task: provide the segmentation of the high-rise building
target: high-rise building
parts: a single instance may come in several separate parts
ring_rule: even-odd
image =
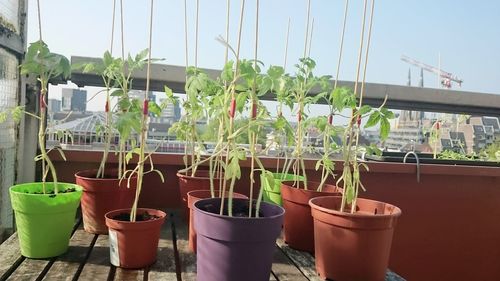
[[[67,88],[62,88],[62,95],[61,108],[63,111],[67,111],[86,112],[87,98],[87,92],[86,90]]]

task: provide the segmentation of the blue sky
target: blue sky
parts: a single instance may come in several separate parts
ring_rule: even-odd
[[[500,94],[500,1],[413,0],[401,1],[378,0],[375,4],[375,15],[367,78],[368,82],[395,84],[406,84],[409,65],[399,60],[402,54],[432,65],[438,65],[438,54],[441,53],[441,67],[463,79],[462,90]],[[68,56],[77,55],[100,57],[109,47],[111,24],[112,0],[63,1],[41,0],[43,37],[53,51],[62,53]],[[292,19],[288,60],[288,70],[292,72],[292,65],[303,54],[307,0],[260,0],[260,12],[259,58],[267,65],[282,65],[287,20]],[[317,74],[335,74],[343,12],[344,0],[312,0],[312,16],[315,20],[311,57],[317,61]],[[152,54],[158,58],[165,58],[166,64],[184,65],[184,49],[183,0],[156,0]],[[226,0],[200,0],[199,67],[221,68],[224,57],[224,47],[213,39],[225,31],[225,10]],[[125,51],[135,53],[147,47],[147,29],[149,10],[149,0],[123,0],[125,25]],[[351,0],[343,64],[340,73],[340,80],[354,80],[363,0]],[[242,57],[249,58],[253,57],[255,13],[255,0],[247,0],[242,41]],[[30,42],[38,39],[36,1],[29,0],[28,38]],[[188,0],[190,61],[194,63],[194,30],[195,0]],[[236,44],[236,32],[240,0],[231,0],[231,44]],[[437,87],[437,76],[427,72],[424,77],[426,87]],[[411,66],[413,85],[418,83],[419,69]],[[118,55],[120,42],[116,36],[114,54]]]

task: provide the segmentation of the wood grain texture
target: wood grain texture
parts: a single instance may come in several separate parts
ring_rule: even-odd
[[[288,246],[280,236],[277,240],[277,245],[283,252],[293,263],[302,273],[306,278],[310,280],[317,281],[322,280],[316,272],[315,267],[315,263],[314,258],[311,254],[293,249]]]
[[[22,258],[20,251],[18,238],[17,233],[12,234],[7,240],[0,244],[0,280],[4,279],[2,278],[16,262],[17,260]]]
[[[7,280],[24,281],[38,280],[39,275],[49,263],[51,259],[30,259],[26,258],[20,265],[12,274]]]
[[[173,236],[171,224],[172,223],[171,218],[167,215],[167,219],[164,224],[161,231],[160,236],[160,242],[159,240],[157,259],[156,263],[151,266],[148,271],[148,280],[177,280],[176,267],[174,254],[173,241]]]
[[[196,255],[189,250],[188,243],[188,224],[181,219],[180,212],[173,213],[172,219],[174,223],[176,238],[177,249],[179,257],[179,264],[181,272],[181,279],[184,281],[192,281],[196,280]]]
[[[92,242],[95,236],[86,232],[82,229],[78,229],[73,235],[70,241],[68,252],[63,255],[58,257],[47,273],[44,277],[43,280],[49,281],[54,280],[72,280],[82,263],[84,262],[89,250]]]
[[[274,275],[278,280],[283,281],[289,280],[290,281],[305,281],[309,280],[303,274],[283,252],[279,247],[276,247],[272,267],[272,271]]]
[[[107,280],[110,272],[111,266],[109,258],[109,244],[107,235],[99,235],[94,246],[90,255],[82,271],[78,280],[81,281],[88,281]]]

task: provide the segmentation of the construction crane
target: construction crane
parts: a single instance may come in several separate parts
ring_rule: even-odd
[[[455,76],[451,73],[444,71],[441,69],[431,66],[408,57],[404,55],[402,55],[401,60],[412,65],[419,67],[424,70],[434,73],[440,77],[441,79],[441,85],[446,88],[451,88],[452,84],[450,83],[454,82],[458,83],[458,84],[460,88],[463,81],[463,80]]]

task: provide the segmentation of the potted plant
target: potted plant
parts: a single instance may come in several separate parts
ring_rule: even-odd
[[[261,182],[261,187],[263,190],[263,201],[273,203],[282,206],[281,185],[282,181],[299,180],[304,180],[302,176],[292,174],[288,172],[293,159],[289,158],[288,147],[294,145],[295,141],[293,129],[289,122],[283,115],[283,106],[287,105],[292,111],[293,107],[293,100],[289,99],[292,79],[287,73],[286,75],[283,67],[275,66],[271,66],[267,72],[266,80],[269,85],[270,92],[275,93],[278,103],[278,107],[276,119],[272,125],[274,130],[273,133],[277,153],[276,172],[273,173],[274,181],[270,184],[266,181]],[[280,157],[285,158],[281,168]]]
[[[133,146],[136,142],[132,141],[131,146],[124,157],[124,168],[135,155],[137,159],[137,163],[134,169],[124,171],[120,178],[130,186],[131,181],[136,181],[136,191],[134,200],[131,208],[112,210],[105,214],[105,221],[109,230],[111,263],[116,266],[124,268],[142,268],[152,264],[156,261],[157,248],[161,229],[167,214],[159,210],[138,207],[139,198],[143,187],[144,174],[157,173],[164,182],[163,174],[154,168],[152,157],[153,149],[149,149],[147,145],[148,119],[150,110],[155,111],[158,115],[161,111],[161,107],[148,99],[151,56],[149,52],[147,63],[147,72],[146,89],[142,103],[135,99],[129,99],[124,90],[118,102],[119,106],[126,109],[122,111],[121,122],[117,126],[127,126],[129,135],[135,131],[139,138],[139,147]],[[166,87],[167,98],[174,100],[172,91]],[[145,170],[145,165],[149,165],[149,170]],[[124,108],[124,104],[129,106]]]
[[[132,86],[132,80],[131,76],[134,71],[142,69],[146,63],[147,49],[133,57],[129,55],[127,59],[115,58],[107,51],[99,63],[88,63],[74,67],[83,69],[83,73],[92,72],[97,73],[102,77],[105,87],[106,101],[104,106],[105,116],[105,124],[97,127],[104,137],[104,149],[100,164],[98,169],[80,171],[75,174],[76,183],[82,186],[84,191],[82,197],[82,212],[84,228],[87,232],[99,234],[108,234],[108,229],[105,223],[104,215],[112,210],[125,208],[132,205],[135,195],[136,180],[132,180],[128,187],[125,181],[120,181],[126,168],[127,156],[124,151],[126,144],[134,142],[133,129],[140,133],[140,118],[137,118],[137,110],[140,106],[139,101],[130,99],[128,93]],[[108,156],[111,151],[112,141],[114,146],[116,132],[118,132],[118,147],[119,163],[117,168],[106,168]],[[156,106],[151,106],[151,111],[158,116],[162,110]],[[112,107],[111,98],[117,98],[118,102]]]
[[[204,169],[198,169],[201,163],[209,161],[208,159],[202,160],[202,154],[205,150],[203,143],[197,127],[198,122],[204,118],[210,119],[206,108],[208,108],[212,97],[221,89],[220,85],[208,77],[206,73],[195,67],[188,67],[186,71],[186,85],[185,83],[186,99],[182,105],[185,111],[183,117],[170,128],[169,132],[174,133],[178,139],[185,141],[185,153],[183,157],[185,168],[178,171],[177,175],[179,180],[180,198],[183,205],[186,220],[190,221],[190,212],[188,206],[188,192],[196,190],[212,190],[220,185],[220,179],[223,175],[217,173],[212,169],[208,170]],[[215,193],[210,193],[212,197]],[[211,166],[214,163],[210,161]]]
[[[241,176],[240,161],[247,158],[247,152],[245,148],[237,145],[236,137],[249,130],[257,131],[262,122],[257,119],[258,113],[256,94],[261,90],[252,89],[256,84],[247,83],[257,78],[258,70],[254,61],[243,61],[239,59],[239,45],[235,51],[224,39],[219,38],[233,53],[236,59],[226,63],[221,73],[220,82],[223,86],[223,90],[214,98],[213,111],[219,121],[218,140],[211,158],[215,159],[215,163],[223,169],[224,179],[221,183],[221,198],[212,198],[199,200],[194,204],[195,214],[195,226],[197,233],[197,280],[265,280],[269,278],[275,246],[275,241],[280,232],[284,211],[281,207],[261,201],[262,194],[257,195],[257,200],[234,198],[234,189],[236,182]],[[249,96],[252,105],[250,109],[251,115],[249,122],[240,127],[235,127],[237,115],[241,114]],[[261,178],[267,178],[268,172],[261,170]],[[254,157],[254,152],[250,149],[253,165]],[[249,138],[255,139],[254,134],[248,134]],[[239,29],[241,34],[241,21]]]
[[[380,139],[385,139],[388,135],[390,127],[389,119],[394,118],[394,114],[382,106],[374,110],[369,105],[356,105],[356,97],[353,91],[347,88],[338,88],[333,91],[332,98],[335,106],[340,109],[351,109],[352,114],[343,133],[342,142],[343,167],[342,174],[337,181],[337,185],[342,187],[343,191],[342,196],[324,196],[311,199],[309,203],[312,209],[314,223],[316,269],[321,277],[339,280],[384,280],[389,258],[393,232],[401,210],[395,206],[381,202],[358,198],[359,190],[364,188],[361,182],[361,168],[368,170],[367,164],[358,161],[356,154],[360,150],[359,137],[362,117],[369,118],[364,127],[380,126]]]
[[[17,107],[12,112],[13,117],[20,118],[23,113],[39,120],[39,126],[38,139],[40,154],[35,157],[35,161],[41,163],[42,173],[41,182],[27,183],[15,185],[10,188],[10,194],[12,207],[15,213],[17,231],[22,255],[29,258],[47,258],[57,256],[66,252],[74,225],[76,212],[79,205],[82,189],[79,185],[67,183],[61,183],[57,181],[57,174],[49,155],[52,150],[57,150],[64,159],[63,151],[58,148],[46,149],[45,144],[47,130],[45,126],[47,105],[47,94],[49,80],[60,76],[67,78],[70,74],[70,68],[69,61],[64,56],[50,52],[49,48],[42,40],[30,44],[21,68],[21,74],[27,74],[36,75],[40,87],[39,100],[39,114],[35,115],[25,111],[23,107]],[[46,182],[50,173],[52,182]]]
[[[286,212],[284,223],[284,240],[292,248],[313,253],[314,249],[314,242],[313,223],[308,202],[312,198],[328,194],[335,194],[339,195],[339,190],[336,186],[324,184],[328,175],[333,174],[333,162],[330,158],[330,154],[326,152],[319,162],[317,166],[324,166],[322,182],[316,182],[308,181],[306,175],[304,162],[305,146],[305,131],[311,121],[307,121],[306,109],[309,104],[315,103],[326,95],[329,87],[329,76],[316,77],[312,74],[316,64],[311,58],[304,58],[296,65],[297,71],[291,85],[289,100],[297,104],[296,112],[297,114],[297,126],[295,136],[295,148],[293,154],[294,159],[293,166],[293,171],[296,176],[293,181],[283,181],[281,184],[281,193],[283,201],[283,206]],[[308,96],[308,92],[315,87],[319,87],[323,91],[315,96]],[[299,176],[303,176],[304,180],[297,180]],[[319,121],[321,121],[325,119],[313,119]],[[327,168],[328,172],[324,173]]]

